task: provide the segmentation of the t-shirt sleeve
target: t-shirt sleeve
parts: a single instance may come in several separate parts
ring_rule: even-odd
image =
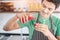
[[[19,19],[17,22],[20,28],[23,28],[24,26],[24,24],[20,23]]]
[[[57,22],[58,23],[57,26],[56,36],[60,36],[60,19],[58,19]]]

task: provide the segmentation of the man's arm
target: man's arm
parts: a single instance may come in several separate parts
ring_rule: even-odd
[[[17,20],[17,16],[15,16],[9,20],[8,21],[4,27],[3,29],[6,31],[15,30],[13,29],[18,29],[19,27],[16,21]]]
[[[30,21],[33,17],[28,14],[24,13],[26,14],[19,15],[21,14],[16,14],[16,16],[15,16],[9,20],[8,21],[6,24],[3,29],[6,31],[15,30],[13,29],[18,29],[19,27],[16,21],[18,18],[22,24],[28,21],[29,19]],[[23,19],[23,20],[22,21],[22,19]]]

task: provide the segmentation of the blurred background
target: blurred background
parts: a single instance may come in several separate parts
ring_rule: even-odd
[[[29,12],[33,12],[40,11],[40,4],[42,4],[38,1],[40,0],[34,1],[30,0],[32,1],[0,1],[0,13],[6,13],[4,12],[8,13],[6,12],[18,13],[25,11]],[[60,13],[60,7],[55,11],[53,12],[55,13]]]
[[[24,10],[29,11],[39,11],[40,9],[40,3],[41,5],[40,1],[31,1],[33,0],[28,1],[24,0],[25,1],[21,0],[23,1],[1,1],[0,4],[0,12],[17,12],[26,11]]]

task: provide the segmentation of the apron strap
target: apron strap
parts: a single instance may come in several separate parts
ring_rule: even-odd
[[[50,26],[51,24],[50,28],[50,32],[54,35],[54,31],[53,26],[52,17],[51,14],[49,19],[50,21]]]

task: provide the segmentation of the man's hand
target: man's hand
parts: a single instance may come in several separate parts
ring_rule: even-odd
[[[24,23],[32,19],[32,15],[26,14],[21,14],[23,15],[19,14],[16,14],[16,15],[22,24],[23,23]]]
[[[42,32],[45,36],[51,35],[49,34],[50,32],[47,25],[36,23],[35,28],[34,26],[35,30]]]
[[[34,26],[35,30],[42,32],[45,36],[47,36],[49,40],[57,40],[54,35],[50,32],[47,25],[43,24],[36,23],[34,24],[35,28]]]

